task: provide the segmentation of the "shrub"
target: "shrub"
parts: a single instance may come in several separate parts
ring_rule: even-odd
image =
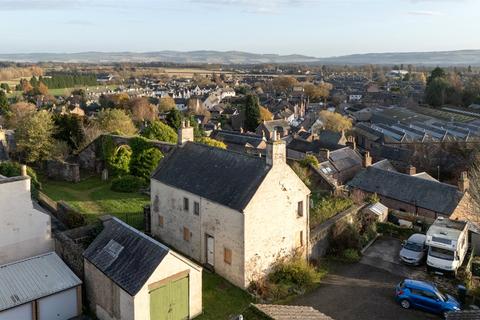
[[[342,251],[342,260],[348,263],[355,263],[359,261],[360,261],[361,258],[359,253],[357,250],[353,249],[346,249]]]
[[[306,155],[304,159],[300,161],[300,163],[303,167],[307,167],[307,169],[309,165],[311,165],[316,168],[320,167],[319,166],[319,162],[317,158],[315,156],[311,155]]]
[[[377,230],[379,233],[388,234],[391,236],[397,237],[402,239],[406,239],[415,232],[411,229],[403,228],[394,224],[387,222],[388,223],[383,223],[379,222],[378,224],[377,222]]]
[[[168,142],[173,143],[177,143],[178,138],[177,134],[174,129],[160,121],[154,121],[147,127],[146,127],[142,133],[142,136],[152,140],[156,140]]]
[[[138,177],[148,180],[153,171],[158,165],[160,161],[163,157],[163,155],[156,147],[151,147],[151,148],[144,150],[137,154],[133,156],[130,162],[130,173]]]
[[[137,177],[129,175],[123,177],[117,178],[112,181],[111,188],[112,191],[129,193],[133,192],[137,192],[141,187],[145,185],[145,183],[144,179]]]
[[[226,144],[221,141],[216,140],[208,137],[201,137],[197,139],[196,138],[196,142],[210,146],[219,148],[224,149],[228,148],[227,147]]]
[[[124,145],[116,149],[112,156],[108,158],[107,163],[108,168],[111,170],[111,176],[120,176],[125,175],[129,173],[129,168],[132,152],[129,146]]]
[[[335,255],[341,255],[344,251],[348,249],[352,249],[357,251],[361,249],[362,242],[361,237],[358,230],[358,225],[354,224],[347,224],[340,233],[334,234],[335,231],[332,232],[332,238],[331,244],[329,249],[329,253]]]
[[[350,198],[329,196],[320,199],[314,203],[310,210],[310,222],[312,226],[317,225],[325,221],[339,213],[344,211],[349,208],[353,205],[353,201]]]
[[[318,280],[318,276],[315,268],[311,265],[304,259],[297,256],[295,256],[289,259],[281,260],[273,265],[272,272],[269,274],[268,279],[271,283],[280,284],[294,285],[300,287],[304,287],[312,285],[316,281]]]

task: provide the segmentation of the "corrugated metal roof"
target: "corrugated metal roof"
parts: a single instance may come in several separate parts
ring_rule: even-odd
[[[81,281],[54,252],[52,252],[1,266],[0,267],[0,311],[7,309],[56,293],[81,285]]]

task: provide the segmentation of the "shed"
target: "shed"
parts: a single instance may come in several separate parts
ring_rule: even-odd
[[[81,281],[54,252],[48,253],[0,266],[0,320],[66,320],[80,315],[82,311],[81,290]]]
[[[386,222],[386,221],[388,217],[388,207],[379,202],[377,202],[366,207],[364,211],[367,214],[371,214],[377,217],[378,221],[381,222]]]
[[[202,313],[202,268],[172,250],[163,244],[137,230],[114,217],[104,221],[104,229],[86,250],[84,254],[85,264],[85,286],[91,309],[100,320],[169,319],[190,319]]]

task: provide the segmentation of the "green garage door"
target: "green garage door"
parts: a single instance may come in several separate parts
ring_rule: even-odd
[[[189,286],[188,276],[186,277],[172,281],[150,292],[150,310],[151,320],[183,320],[189,318]]]

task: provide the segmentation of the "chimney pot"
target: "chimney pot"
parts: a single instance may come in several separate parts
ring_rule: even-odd
[[[412,166],[414,165],[409,165],[411,166],[408,166],[407,171],[407,175],[408,173],[411,177],[412,176],[416,174],[416,167]]]
[[[468,177],[468,173],[465,171],[464,170],[461,174],[458,184],[459,190],[460,191],[464,193],[469,190],[469,182],[470,182]]]
[[[363,163],[364,167],[366,168],[372,165],[372,158],[369,151],[367,151],[364,156]]]
[[[22,166],[21,164],[21,176],[25,177],[28,176],[27,173],[27,166],[23,164]]]

